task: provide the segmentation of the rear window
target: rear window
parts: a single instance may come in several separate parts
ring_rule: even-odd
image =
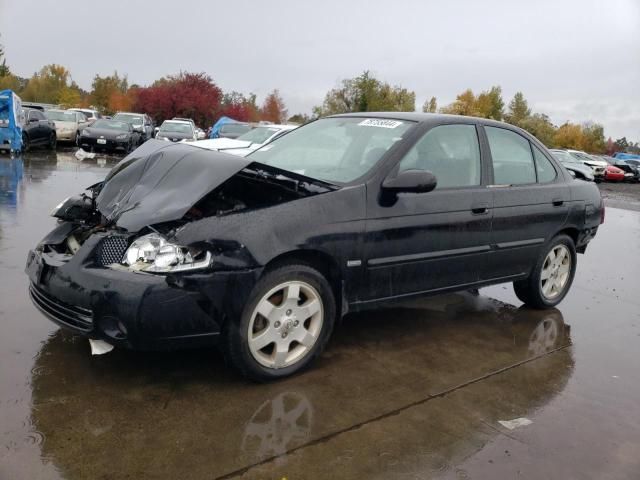
[[[239,124],[227,124],[220,127],[220,132],[224,134],[236,134],[240,135],[247,132],[251,130],[251,126],[247,125]]]
[[[535,167],[529,141],[520,135],[507,129],[495,127],[485,127],[488,139],[492,157],[494,174],[494,184],[499,185],[512,185],[536,183],[536,174]]]

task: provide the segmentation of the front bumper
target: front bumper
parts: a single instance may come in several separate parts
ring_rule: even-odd
[[[57,141],[62,141],[75,142],[77,132],[75,131],[64,131],[58,130],[57,129],[56,134]]]
[[[82,136],[80,139],[80,147],[97,150],[103,149],[106,150],[114,150],[119,149],[126,150],[129,144],[129,140],[119,140],[105,139],[105,143],[98,143],[96,138],[86,137]]]
[[[59,262],[55,256],[30,250],[25,271],[30,279],[29,293],[34,305],[49,318],[64,329],[95,339],[100,339],[119,347],[144,350],[195,347],[215,344],[225,321],[240,316],[247,298],[260,273],[260,269],[219,272],[211,271],[177,275],[161,275],[137,273],[101,266],[95,259],[95,250],[102,239],[98,234],[88,239],[78,252],[67,262]]]

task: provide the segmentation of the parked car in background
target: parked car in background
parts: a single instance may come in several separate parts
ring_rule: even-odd
[[[60,109],[59,105],[45,103],[35,102],[24,102],[23,100],[22,104],[22,108],[29,108],[41,111],[43,112],[50,109]]]
[[[72,142],[79,147],[80,133],[85,127],[89,126],[89,122],[84,114],[80,112],[71,110],[55,110],[52,109],[44,111],[44,115],[50,120],[54,122],[56,131],[57,141]]]
[[[190,122],[193,126],[194,130],[196,134],[196,138],[197,140],[201,140],[205,138],[206,136],[205,132],[201,128],[197,127],[193,119],[187,118],[175,117],[171,120],[183,121],[187,121]],[[160,129],[156,128],[156,133],[158,129],[159,130]]]
[[[627,161],[612,157],[600,155],[599,158],[605,161],[610,165],[614,166],[622,170],[625,176],[624,180],[628,182],[640,182],[640,169],[635,165],[628,163]]]
[[[24,108],[24,124],[22,128],[22,150],[26,152],[31,148],[37,146],[44,146],[52,150],[56,149],[57,139],[55,125],[53,122],[46,118],[42,110],[30,108]]]
[[[538,140],[519,128],[486,119],[396,112],[339,115],[308,123],[243,158],[197,148],[192,145],[151,140],[113,168],[103,182],[92,186],[90,194],[65,200],[51,214],[59,220],[54,231],[28,253],[26,268],[32,302],[60,327],[116,347],[142,349],[219,345],[231,365],[252,379],[267,380],[289,376],[311,365],[327,344],[334,325],[345,313],[385,306],[394,301],[509,282],[522,302],[534,308],[551,308],[560,303],[570,289],[576,271],[577,253],[584,253],[604,219],[604,205],[596,185],[575,181]]]
[[[96,110],[92,109],[80,108],[72,108],[68,110],[71,110],[76,111],[81,113],[84,114],[88,121],[91,123],[98,119],[102,118],[102,116],[100,112]]]
[[[136,132],[140,133],[140,144],[152,138],[154,134],[154,129],[152,120],[148,115],[141,113],[119,112],[112,117],[113,120],[123,121],[130,124]]]
[[[126,122],[115,120],[100,119],[95,121],[92,125],[83,129],[80,138],[80,147],[85,150],[103,150],[111,152],[118,150],[128,153],[140,143],[140,133],[134,130],[131,124]]]
[[[247,123],[241,123],[228,123],[221,126],[218,134],[218,138],[227,138],[234,139],[247,132],[251,130],[253,126]]]
[[[281,125],[271,124],[267,126],[258,126],[238,137],[236,139],[224,138],[211,139],[198,141],[193,145],[211,150],[222,151],[239,156],[245,156],[297,127],[294,125]]]
[[[165,120],[156,133],[156,139],[174,142],[191,142],[197,140],[197,136],[194,123],[192,121],[184,120]]]
[[[586,153],[586,152],[568,149],[567,152],[573,156],[578,160],[592,168],[596,181],[604,179],[605,171],[606,167],[608,163],[602,160],[600,160]]]
[[[562,164],[575,178],[588,181],[593,181],[595,179],[592,168],[586,165],[564,150],[556,149],[550,149],[550,151],[554,157],[562,163]]]
[[[625,180],[625,172],[621,169],[615,166],[611,165],[606,165],[605,170],[604,179],[608,181],[620,182]]]

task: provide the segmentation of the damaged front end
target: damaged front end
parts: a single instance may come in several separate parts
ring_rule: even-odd
[[[187,225],[205,218],[229,216],[331,191],[337,187],[309,178],[217,152],[206,151],[185,145],[150,140],[115,166],[103,182],[90,186],[84,194],[66,199],[51,212],[59,223],[28,256],[26,271],[31,280],[30,293],[35,305],[59,325],[90,337],[133,348],[158,348],[206,344],[219,333],[225,318],[239,315],[250,292],[263,268],[242,243],[228,239],[216,240],[216,231],[203,232],[202,238],[191,238],[187,244],[181,244],[179,232]]]

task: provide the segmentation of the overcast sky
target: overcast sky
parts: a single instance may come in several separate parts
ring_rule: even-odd
[[[90,89],[93,74],[125,73],[131,83],[145,85],[164,75],[184,71],[209,73],[222,89],[257,93],[260,101],[270,90],[278,87],[291,113],[308,113],[338,81],[370,69],[378,78],[416,91],[418,110],[427,97],[436,96],[440,106],[454,101],[456,94],[469,87],[476,92],[501,84],[506,103],[520,89],[534,110],[549,114],[554,123],[596,121],[604,124],[605,135],[640,140],[640,0],[458,1],[333,1],[244,1],[110,0],[106,2],[59,0],[0,0],[0,42],[4,45],[8,64],[17,75],[28,76],[49,62],[65,65],[83,88]]]

